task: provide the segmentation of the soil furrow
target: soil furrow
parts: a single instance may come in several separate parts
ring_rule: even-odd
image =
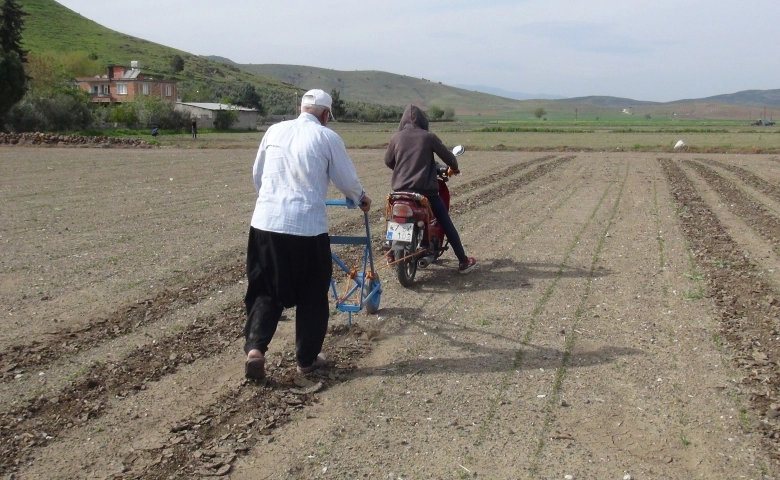
[[[125,398],[166,375],[174,374],[178,367],[221,352],[240,331],[243,323],[243,307],[237,304],[226,308],[220,315],[199,319],[193,324],[180,331],[141,347],[120,361],[102,363],[88,367],[84,375],[54,398],[37,398],[21,402],[2,414],[0,428],[8,436],[0,444],[0,472],[14,471],[22,463],[33,456],[34,449],[46,445],[66,429],[81,426],[103,414],[108,398]],[[69,346],[82,349],[104,340],[117,337],[138,326],[139,321],[149,323],[162,317],[184,304],[196,303],[220,285],[236,281],[243,276],[243,264],[224,265],[218,274],[206,277],[217,286],[206,291],[185,287],[179,292],[166,291],[153,298],[140,303],[144,308],[134,305],[125,306],[105,321],[99,321],[79,332],[68,332],[76,337]],[[279,403],[268,402],[266,395],[242,393],[238,395],[229,395],[227,400],[206,408],[212,417],[230,412],[231,418],[251,412],[257,417],[264,409],[250,399],[264,402],[270,412],[277,411],[280,405],[290,405],[285,396],[278,396]],[[359,347],[347,348],[325,347],[339,351],[333,358],[341,368],[349,367],[371,347],[368,342],[351,341]],[[569,161],[572,157],[540,166],[516,179],[505,189],[517,190]],[[30,366],[53,361],[69,352],[52,348],[56,342],[46,345],[35,345],[43,355]],[[203,442],[182,442],[181,455],[191,455]],[[342,225],[335,231],[347,231],[363,225],[361,220],[353,220]],[[154,466],[167,473],[170,466],[184,463],[161,461]],[[272,379],[267,385],[292,385],[290,378]],[[501,197],[488,194],[486,204]],[[328,342],[338,341],[338,336],[329,336]],[[207,433],[204,441],[214,441]],[[192,285],[201,285],[205,282],[201,279]],[[359,329],[354,329],[353,336],[360,334]],[[141,476],[157,475],[150,471]],[[471,205],[465,209],[470,210],[479,205]],[[293,405],[305,405],[294,400]],[[276,420],[271,427],[281,425]],[[274,417],[272,412],[266,418]]]
[[[0,353],[0,363],[2,367],[2,381],[6,383],[25,370],[44,367],[54,361],[104,341],[119,337],[143,325],[155,322],[184,305],[193,305],[206,298],[223,285],[235,283],[244,276],[244,267],[242,262],[233,262],[217,266],[205,276],[188,282],[178,290],[166,289],[153,297],[122,306],[107,317],[90,321],[86,327],[78,330],[69,329],[53,332],[45,339],[11,346],[6,352]],[[525,175],[513,182],[509,190],[513,191],[545,174],[564,163],[559,159],[553,168],[538,167],[530,174]],[[342,234],[360,229],[363,225],[363,218],[357,217],[340,224],[333,230],[333,234]],[[495,178],[503,179],[528,165],[546,160],[551,157],[544,157],[513,166],[497,174]],[[459,191],[462,196],[495,180],[472,182]],[[468,202],[465,207],[459,207],[458,213],[469,211],[477,205]],[[376,210],[369,216],[378,222],[382,213]],[[374,242],[377,255],[383,242],[375,237]],[[494,187],[486,196],[490,199],[499,187]]]
[[[741,392],[749,403],[756,421],[752,429],[760,435],[770,457],[780,466],[780,422],[771,407],[780,403],[780,345],[777,340],[780,335],[778,294],[757,273],[757,269],[727,233],[716,216],[698,193],[681,168],[669,158],[659,158],[660,163],[669,183],[672,196],[681,209],[679,216],[681,227],[699,267],[707,279],[708,295],[718,308],[721,325],[720,333],[733,354],[737,369],[744,375],[740,380]]]
[[[214,446],[224,435],[229,435],[228,444],[231,438],[240,439],[244,445],[253,446],[259,442],[268,441],[269,425],[252,419],[264,418],[257,413],[264,411],[270,412],[274,409],[265,409],[257,402],[268,402],[269,392],[257,393],[251,392],[243,396],[232,394],[227,396],[221,401],[207,408],[205,413],[198,415],[212,417],[221,411],[227,412],[213,430],[208,432],[199,431],[196,439],[182,440],[174,449],[175,461],[161,462],[144,471],[139,478],[166,478],[173,474],[188,474],[193,472],[192,467],[181,467],[185,465],[191,465],[193,460],[204,444]],[[538,167],[514,180],[510,190],[514,191],[570,161],[573,157],[568,157],[543,170]],[[230,444],[226,450],[235,449],[230,453],[225,454],[230,458],[243,455],[252,449],[244,450],[241,444],[237,450]],[[329,336],[327,340],[338,343],[351,341],[352,333],[341,339]],[[360,332],[359,327],[352,330],[361,338],[370,338],[373,334]],[[359,359],[355,354],[344,358],[344,363],[349,359],[353,366]],[[245,426],[243,431],[231,432],[230,424]],[[372,347],[368,344],[360,348],[364,355]],[[490,195],[487,204],[500,198],[500,196]],[[467,192],[479,187],[483,184],[471,184]],[[357,221],[352,221],[352,229],[363,225]],[[273,390],[276,396],[283,396],[277,389]],[[222,468],[229,468],[229,462],[223,464]],[[316,398],[306,399],[307,405]],[[468,210],[481,205],[469,205]],[[523,169],[527,166],[529,162],[524,162]],[[341,226],[346,228],[350,226],[348,223]],[[333,351],[334,347],[329,347],[327,351]],[[191,432],[183,433],[186,438]],[[260,436],[256,435],[259,426]],[[275,418],[271,414],[272,422]],[[196,419],[188,423],[195,423]],[[537,161],[548,160],[544,158]]]
[[[131,471],[132,478],[144,479],[151,478],[167,479],[173,476],[213,475],[216,471],[229,472],[234,460],[252,450],[256,445],[273,441],[272,432],[287,423],[303,409],[317,402],[317,393],[337,383],[348,381],[348,374],[357,367],[357,362],[371,350],[371,332],[364,331],[358,324],[349,329],[343,326],[333,327],[322,350],[329,352],[329,360],[335,364],[327,373],[309,375],[308,379],[294,374],[294,359],[291,355],[287,360],[286,370],[277,367],[270,378],[260,384],[246,382],[239,387],[172,428],[169,445],[164,446],[166,461],[153,461],[140,471]],[[204,451],[219,452],[217,458],[201,456]],[[159,452],[147,452],[151,457],[160,456]]]
[[[147,299],[123,305],[106,317],[91,320],[86,327],[78,329],[65,329],[49,333],[44,339],[11,346],[7,351],[0,353],[0,362],[3,374],[2,381],[6,382],[14,379],[20,372],[35,368],[42,368],[54,361],[91,347],[99,343],[125,335],[141,326],[156,322],[172,312],[185,306],[196,304],[211,295],[222,286],[235,283],[246,275],[244,264],[234,262],[217,266],[204,276],[192,279],[177,290],[166,289]]]
[[[505,180],[520,171],[537,164],[554,158],[558,155],[547,155],[532,160],[513,165],[493,174],[473,180],[462,185],[457,192],[453,192],[452,197],[459,196],[480,188]]]
[[[574,156],[568,156],[555,159],[555,160],[538,166],[529,172],[519,177],[510,179],[472,196],[462,202],[452,205],[451,208],[454,214],[462,214],[498,200],[515,192],[519,189],[548,174],[566,164],[577,157]],[[546,160],[546,157],[538,161]]]
[[[695,169],[722,198],[731,211],[739,217],[756,232],[770,243],[775,253],[780,254],[780,219],[774,215],[762,204],[743,191],[733,182],[723,177],[712,169],[696,162],[684,161],[683,163]]]
[[[737,166],[728,164],[710,159],[697,159],[695,160],[713,166],[722,168],[733,173],[747,184],[752,186],[758,190],[776,201],[780,202],[780,185],[775,184],[767,181],[755,174],[747,170]]]

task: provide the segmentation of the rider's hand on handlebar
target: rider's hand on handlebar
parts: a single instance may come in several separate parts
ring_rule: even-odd
[[[359,208],[364,212],[369,212],[372,201],[371,200],[367,195],[363,195],[361,199],[359,204]]]
[[[448,167],[447,171],[447,175],[451,177],[452,176],[454,176],[460,173],[459,169],[454,169],[450,167]]]

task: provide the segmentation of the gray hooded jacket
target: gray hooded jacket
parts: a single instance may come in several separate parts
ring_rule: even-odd
[[[434,153],[451,168],[458,170],[457,159],[435,134],[428,131],[428,120],[423,111],[414,105],[410,105],[405,110],[399,125],[399,130],[392,135],[386,151],[384,160],[386,165],[393,170],[391,184],[391,188],[395,191],[412,191],[428,196],[438,196],[438,189]]]

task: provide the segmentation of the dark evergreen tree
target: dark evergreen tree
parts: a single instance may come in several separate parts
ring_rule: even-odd
[[[180,55],[176,54],[171,58],[170,63],[173,73],[179,73],[183,71],[185,65],[185,61]]]
[[[22,63],[26,63],[26,52],[21,46],[22,32],[24,28],[24,18],[27,14],[21,8],[15,0],[5,0],[2,6],[0,6],[0,49],[6,52],[15,52],[19,57]]]
[[[331,109],[334,116],[335,117],[343,118],[346,112],[346,106],[344,101],[340,97],[340,91],[335,88],[331,90],[330,94],[332,98],[332,107]]]
[[[26,92],[26,88],[27,80],[21,60],[16,52],[7,52],[0,46],[0,127],[2,127],[4,115],[17,103],[23,98]]]
[[[24,22],[23,18],[26,14],[14,0],[5,0],[0,9],[0,128],[3,123],[3,118],[10,109],[23,98],[27,90],[27,77],[25,73],[23,64],[26,63],[26,53],[21,46],[21,38]]]

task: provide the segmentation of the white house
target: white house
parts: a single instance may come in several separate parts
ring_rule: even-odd
[[[258,111],[254,109],[232,105],[217,103],[201,103],[177,102],[175,109],[178,110],[188,112],[192,118],[196,120],[198,128],[213,128],[217,112],[221,110],[232,110],[238,112],[238,120],[230,129],[257,130]]]

